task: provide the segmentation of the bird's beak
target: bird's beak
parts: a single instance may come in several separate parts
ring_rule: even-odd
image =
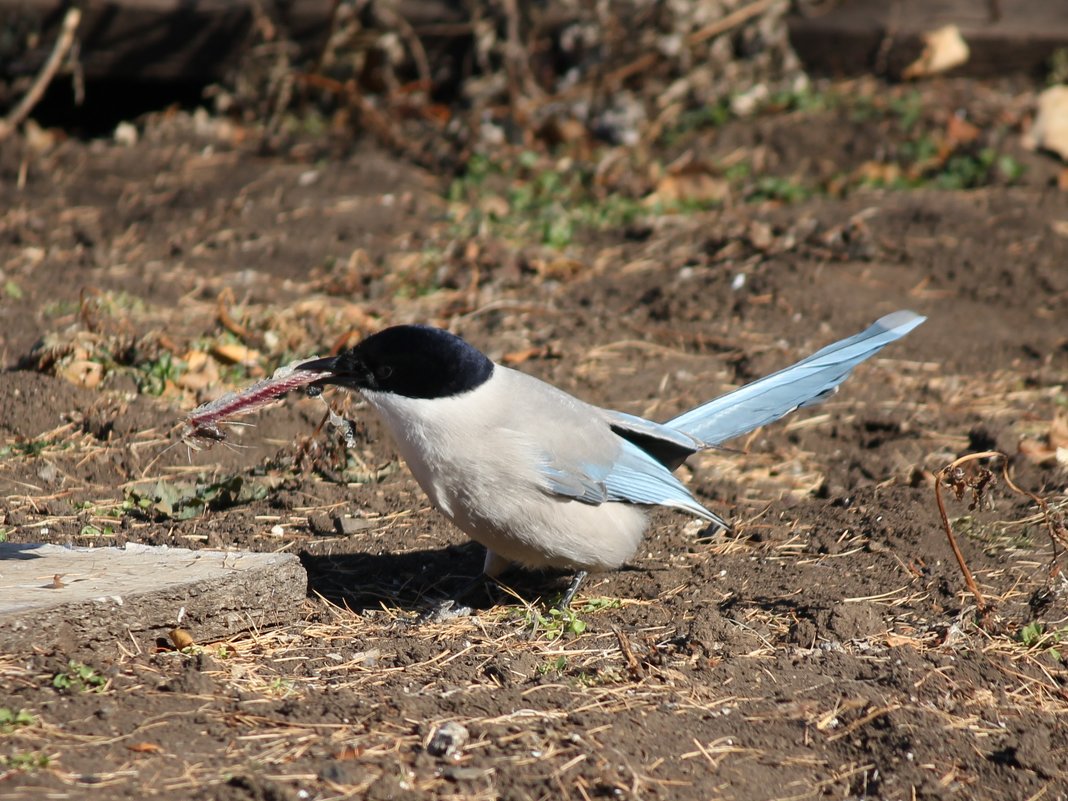
[[[308,385],[308,389],[313,392],[320,392],[327,386],[333,384],[345,384],[344,379],[339,372],[338,357],[332,356],[307,361],[296,366],[296,370],[315,372],[323,374],[312,383]]]
[[[337,373],[338,363],[338,356],[329,356],[308,361],[297,365],[295,369],[300,370],[316,372],[320,372]]]
[[[371,386],[368,372],[360,360],[353,358],[352,351],[345,351],[335,356],[310,360],[297,365],[296,369],[324,373],[321,377],[317,378],[312,385],[320,387],[332,384],[355,389]]]

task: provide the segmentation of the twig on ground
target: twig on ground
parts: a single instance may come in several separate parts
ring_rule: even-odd
[[[74,43],[76,31],[81,21],[81,10],[73,6],[66,13],[58,36],[52,51],[30,88],[20,101],[0,123],[0,141],[8,137],[25,119],[40,100],[48,86],[58,71],[64,59]]]
[[[772,6],[776,0],[757,0],[736,10],[692,33],[687,38],[687,44],[693,46],[726,32],[762,14]]]
[[[1058,556],[1058,542],[1064,547],[1068,548],[1068,534],[1062,521],[1055,520],[1046,501],[1039,496],[1018,486],[1010,477],[1008,473],[1008,464],[1006,459],[1002,467],[1003,476],[1007,486],[1014,491],[1031,499],[1039,508],[1043,516],[1047,531],[1050,538],[1052,551],[1050,577],[1056,576],[1059,571],[1056,561]]]
[[[951,527],[941,493],[942,486],[948,476],[964,464],[981,459],[1000,457],[1005,460],[1005,454],[998,451],[986,451],[966,455],[955,460],[938,472],[935,482],[935,496],[944,529],[967,586],[975,598],[980,621],[984,623],[992,608],[984,598],[963,556]],[[954,488],[963,487],[963,481],[959,481],[954,477]],[[976,503],[980,500],[977,494]]]
[[[375,8],[375,12],[389,28],[393,29],[406,42],[419,77],[419,84],[422,91],[429,93],[433,86],[433,77],[429,58],[420,38],[409,22],[398,12],[386,4],[378,4]]]
[[[698,30],[691,33],[686,37],[686,44],[690,47],[694,47],[712,38],[728,32],[767,11],[776,0],[755,0],[755,1],[724,16]],[[602,82],[611,89],[634,75],[644,72],[656,65],[661,58],[659,52],[645,53],[633,61],[605,75]]]
[[[616,638],[619,649],[623,657],[628,673],[633,681],[639,681],[643,676],[643,667],[641,663],[634,654],[633,649],[627,636],[617,626],[612,626],[611,629]]]
[[[236,301],[235,300],[232,289],[227,286],[219,295],[217,299],[217,314],[218,322],[228,331],[236,336],[244,342],[250,341],[251,335],[248,329],[233,318],[229,311],[228,306]]]
[[[935,496],[944,529],[967,586],[976,600],[980,622],[984,624],[993,607],[985,600],[966,563],[950,524],[941,492],[943,484],[951,488],[959,501],[967,490],[973,494],[971,508],[977,508],[982,504],[984,494],[996,480],[994,474],[986,468],[977,475],[969,477],[963,468],[965,464],[985,459],[1001,459],[1001,473],[1007,487],[1014,492],[1028,498],[1038,506],[1043,517],[1053,552],[1050,576],[1056,576],[1059,571],[1056,561],[1059,554],[1058,544],[1068,547],[1068,533],[1061,522],[1054,517],[1047,502],[1036,494],[1022,488],[1011,479],[1008,470],[1008,456],[1000,451],[985,451],[961,456],[937,472],[935,484]]]

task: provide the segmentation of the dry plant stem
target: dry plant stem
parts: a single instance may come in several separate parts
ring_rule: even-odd
[[[73,6],[67,12],[63,20],[62,26],[53,49],[30,89],[20,101],[0,123],[0,140],[5,139],[21,124],[40,100],[72,46],[81,17],[81,10]]]
[[[350,80],[344,83],[329,77],[313,73],[297,74],[296,79],[307,86],[311,86],[331,92],[343,98],[360,113],[363,124],[387,146],[405,152],[406,144],[402,137],[394,131],[387,116],[373,106],[361,92],[355,80]]]
[[[1051,576],[1055,576],[1058,571],[1056,563],[1058,555],[1058,542],[1068,548],[1068,543],[1065,542],[1063,530],[1054,524],[1048,505],[1040,496],[1018,486],[1010,477],[1008,473],[1008,464],[1007,460],[1003,463],[1002,474],[1007,486],[1014,491],[1031,499],[1041,510],[1050,540],[1052,549],[1051,570]]]
[[[1003,459],[1008,458],[999,451],[986,451],[966,455],[955,460],[938,472],[935,483],[935,496],[944,529],[955,557],[963,575],[967,586],[976,600],[980,620],[984,620],[990,610],[963,556],[951,527],[941,493],[942,480],[949,471],[965,463],[981,459],[999,457]]]
[[[748,5],[744,6],[699,30],[692,33],[687,37],[687,43],[692,46],[719,35],[736,27],[763,13],[773,5],[776,0],[758,0]]]
[[[228,306],[235,303],[234,294],[230,288],[225,288],[219,295],[217,301],[217,314],[219,323],[228,331],[238,337],[243,341],[247,342],[250,337],[250,333],[247,328],[236,321],[229,312]]]
[[[528,97],[541,97],[543,93],[533,77],[529,61],[529,49],[523,46],[520,31],[520,7],[516,0],[504,0],[503,5],[506,22],[505,63],[509,81],[512,111],[516,114],[521,91]]]
[[[755,1],[711,23],[703,28],[688,35],[686,41],[688,46],[693,47],[707,40],[728,32],[765,12],[776,0],[755,0]],[[661,58],[660,53],[646,53],[633,61],[604,76],[602,81],[607,88],[613,89],[625,80],[654,66]],[[559,100],[577,93],[584,84],[579,85],[557,95],[555,99]]]
[[[618,646],[623,657],[628,672],[632,680],[637,681],[641,679],[643,675],[642,665],[635,655],[629,640],[625,634],[617,627],[613,626],[611,629],[616,638]]]
[[[383,4],[375,8],[375,13],[381,16],[387,25],[397,31],[398,35],[406,42],[419,75],[420,88],[425,92],[429,92],[433,86],[431,69],[428,56],[420,38],[411,25],[399,12]]]

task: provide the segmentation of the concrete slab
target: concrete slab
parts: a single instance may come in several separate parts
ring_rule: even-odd
[[[11,653],[42,649],[72,651],[123,644],[125,648],[149,650],[175,626],[184,607],[181,625],[199,643],[220,639],[248,629],[298,620],[306,597],[307,576],[296,555],[182,549],[129,544],[122,548],[70,548],[48,544],[0,543],[0,651]]]

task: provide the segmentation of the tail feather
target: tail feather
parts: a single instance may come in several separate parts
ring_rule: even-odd
[[[797,363],[756,381],[682,414],[663,425],[699,440],[706,446],[713,446],[775,421],[798,408],[821,402],[847,378],[854,367],[920,325],[926,318],[910,311],[898,311],[881,318],[863,332],[829,345]]]

